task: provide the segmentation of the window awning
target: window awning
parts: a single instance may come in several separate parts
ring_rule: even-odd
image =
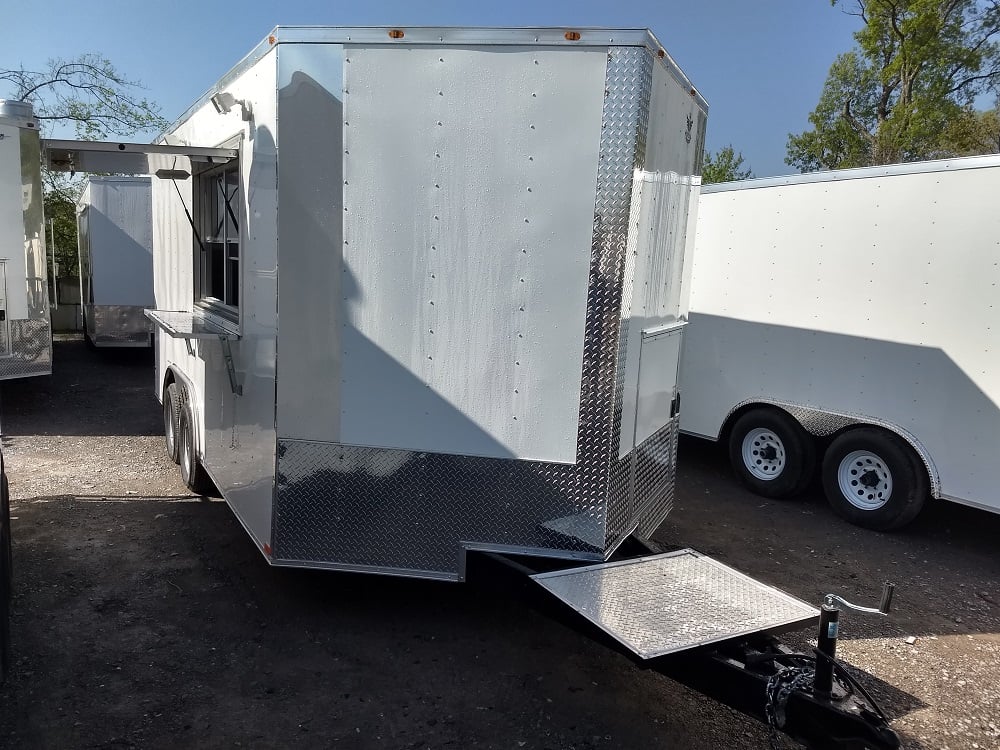
[[[235,149],[92,141],[44,139],[42,143],[44,164],[51,170],[74,173],[103,173],[152,175],[167,179],[186,179],[195,170],[218,164],[222,164],[237,158],[239,152]]]

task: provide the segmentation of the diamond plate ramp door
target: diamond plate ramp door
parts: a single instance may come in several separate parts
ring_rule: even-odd
[[[819,611],[805,603],[690,549],[660,555],[539,574],[530,576],[548,591],[642,658],[649,659],[750,634],[809,624],[816,621]]]

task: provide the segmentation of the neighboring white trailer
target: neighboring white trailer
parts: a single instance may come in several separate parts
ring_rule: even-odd
[[[802,490],[819,464],[825,493],[834,509],[850,521],[876,529],[892,529],[911,521],[930,496],[994,511],[1000,510],[1000,354],[996,343],[1000,325],[1000,157],[988,156],[744,181],[704,188],[700,201],[690,307],[682,371],[682,431],[727,443],[735,471],[750,488],[765,496],[784,497]]]
[[[121,347],[150,346],[152,342],[152,324],[144,315],[144,309],[155,307],[153,284],[151,196],[150,177],[145,176],[90,177],[77,204],[80,292],[85,334],[91,344],[100,347]]]
[[[43,204],[38,124],[29,103],[0,100],[0,380],[51,373],[51,330],[47,283],[46,249],[43,222]]]

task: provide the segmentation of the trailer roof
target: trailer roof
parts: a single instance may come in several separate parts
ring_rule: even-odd
[[[822,171],[800,174],[760,178],[704,185],[701,190],[701,194],[707,194],[737,190],[764,188],[799,184],[843,181],[884,176],[928,173],[1000,166],[1000,153],[979,156],[961,157],[869,167]]]
[[[196,101],[157,138],[155,142],[161,142],[213,96],[225,88],[278,45],[284,43],[307,44],[364,44],[446,46],[556,46],[579,47],[633,46],[646,47],[677,80],[690,91],[700,107],[707,112],[708,103],[649,29],[617,28],[551,27],[524,28],[468,27],[420,27],[402,26],[354,27],[312,26],[276,26],[259,44]]]

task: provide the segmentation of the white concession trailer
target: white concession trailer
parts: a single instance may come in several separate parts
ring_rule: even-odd
[[[31,104],[0,99],[0,380],[51,373],[51,329],[48,297],[39,132]]]
[[[153,286],[151,192],[151,178],[147,176],[92,176],[88,180],[77,203],[80,294],[85,336],[96,347],[142,347],[152,345],[152,324],[143,313],[145,309],[155,307]]]
[[[234,149],[238,157],[182,179],[153,181],[153,207],[158,394],[164,399],[168,433],[176,413],[182,469],[194,488],[202,471],[211,478],[273,564],[337,568],[460,580],[469,549],[519,550],[603,561],[631,532],[652,533],[672,504],[686,228],[696,205],[706,106],[649,32],[584,31],[574,40],[561,30],[280,28],[179,119],[160,141],[165,145],[192,144]]]
[[[762,179],[708,186],[702,189],[682,374],[684,432],[727,442],[734,471],[753,489],[764,496],[783,497],[801,490],[819,467],[825,492],[833,508],[850,521],[877,529],[892,529],[911,521],[930,496],[994,511],[1000,510],[1000,288],[1000,156],[995,155]]]

